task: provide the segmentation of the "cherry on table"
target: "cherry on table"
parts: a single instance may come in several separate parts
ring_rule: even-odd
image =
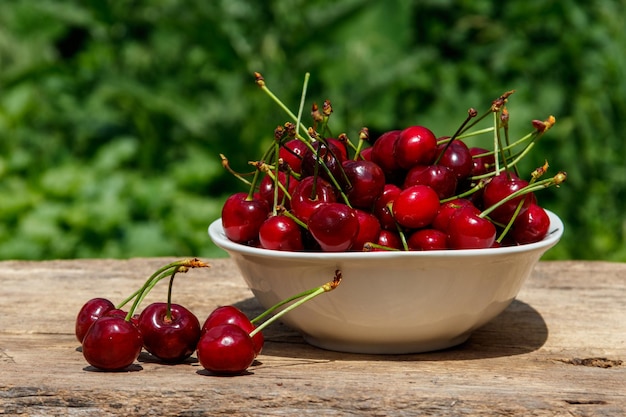
[[[213,373],[220,374],[229,374],[234,375],[243,373],[253,364],[256,355],[253,342],[249,334],[240,327],[233,324],[222,324],[208,329],[201,336],[197,346],[197,356],[200,363],[205,369]]]
[[[105,315],[108,311],[116,309],[115,308],[114,304],[108,299],[97,297],[99,298],[94,298],[86,302],[80,309],[75,322],[75,334],[79,342],[82,342],[90,326],[98,319]]]
[[[108,316],[100,318],[94,322],[87,332],[82,343],[82,352],[85,359],[89,364],[101,370],[112,371],[122,370],[130,366],[138,357],[141,351],[143,344],[141,333],[133,323],[119,317],[113,316]]]
[[[256,327],[242,311],[234,306],[230,305],[224,305],[226,306],[221,306],[212,311],[203,324],[201,331],[203,333],[214,327],[225,324],[232,324],[239,327],[249,334],[253,331]],[[262,350],[264,343],[264,337],[262,332],[257,332],[252,338],[255,354],[258,355]]]
[[[149,305],[139,314],[138,326],[142,336],[145,349],[155,357],[165,362],[172,363],[180,363],[193,354],[200,336],[200,324],[196,316],[188,309],[178,304],[170,304],[171,317],[168,318],[168,304],[164,302],[157,302]]]

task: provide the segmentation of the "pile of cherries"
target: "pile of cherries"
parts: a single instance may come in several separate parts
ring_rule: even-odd
[[[260,160],[249,162],[255,169],[248,173],[252,179],[232,169],[227,158],[222,155],[223,166],[247,184],[247,191],[234,193],[225,201],[222,211],[222,225],[226,236],[234,242],[274,250],[297,251],[355,251],[480,249],[537,242],[547,235],[550,223],[548,214],[537,202],[535,191],[562,183],[566,178],[565,171],[547,179],[540,179],[548,167],[547,162],[532,172],[529,179],[523,179],[517,168],[518,162],[527,155],[537,141],[556,121],[551,115],[546,121],[532,120],[532,132],[516,141],[510,141],[508,133],[509,114],[506,105],[512,90],[496,99],[481,117],[475,109],[469,109],[467,117],[452,136],[438,137],[425,126],[417,125],[386,132],[371,142],[367,128],[361,129],[356,145],[345,134],[333,135],[328,123],[333,108],[327,99],[321,109],[314,103],[311,112],[313,126],[307,127],[270,91],[261,75],[256,73],[256,83],[294,119],[274,130],[274,141]],[[480,135],[488,135],[493,145],[490,149],[466,145],[466,141]],[[491,114],[494,126],[480,129],[474,127]]]
[[[341,271],[336,271],[333,280],[319,287],[305,291],[280,302],[251,320],[240,310],[233,305],[219,306],[209,315],[201,326],[199,320],[189,309],[170,301],[175,274],[194,268],[202,268],[210,266],[196,258],[169,263],[152,274],[142,287],[116,306],[107,298],[94,298],[86,302],[76,316],[75,333],[86,361],[95,368],[105,371],[119,371],[129,369],[139,357],[143,349],[160,362],[170,364],[182,363],[195,353],[200,364],[212,374],[225,375],[243,374],[252,364],[263,348],[265,340],[261,330],[291,310],[313,298],[338,286],[341,280]],[[141,302],[156,283],[169,277],[169,284],[167,302],[157,302],[149,304],[139,314],[135,314]],[[132,306],[126,311],[121,309],[132,300]],[[255,325],[265,318],[263,324]]]

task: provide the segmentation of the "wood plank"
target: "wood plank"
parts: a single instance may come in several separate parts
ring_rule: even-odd
[[[212,416],[217,415],[444,415],[469,416],[490,414],[548,416],[557,415],[622,416],[626,414],[626,264],[599,262],[541,262],[512,305],[496,319],[474,333],[464,345],[443,351],[414,355],[360,355],[325,351],[307,345],[297,333],[278,323],[266,329],[266,346],[247,376],[236,377],[208,377],[196,360],[173,366],[159,364],[143,353],[133,372],[107,373],[94,371],[85,363],[73,334],[74,317],[86,299],[102,295],[116,302],[137,288],[157,268],[174,259],[164,258],[123,260],[80,260],[33,262],[10,261],[0,262],[0,384],[0,415],[102,415]],[[229,259],[213,259],[211,269],[194,270],[178,278],[173,297],[203,319],[218,305],[235,304],[251,316],[262,311]],[[165,287],[155,290],[145,302],[164,298]]]

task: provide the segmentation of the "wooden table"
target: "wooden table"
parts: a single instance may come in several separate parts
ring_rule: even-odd
[[[206,376],[196,360],[175,366],[159,364],[142,355],[133,371],[114,373],[96,372],[85,363],[74,335],[74,318],[84,301],[102,295],[117,303],[136,289],[154,270],[174,259],[154,258],[123,260],[79,260],[34,262],[0,261],[0,416],[91,416],[134,415],[169,416],[260,415],[288,416],[413,415],[473,416],[478,415],[587,416],[626,416],[626,264],[595,262],[541,262],[512,305],[492,322],[475,332],[466,344],[444,351],[411,355],[383,356],[337,353],[310,347],[297,333],[278,323],[266,329],[266,347],[247,375],[235,377]],[[229,259],[212,259],[210,269],[194,270],[178,277],[173,300],[187,306],[203,320],[218,305],[235,304],[251,316],[261,310]],[[145,302],[165,299],[167,284],[156,288]]]

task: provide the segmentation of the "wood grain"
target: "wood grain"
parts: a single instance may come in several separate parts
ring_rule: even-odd
[[[236,377],[209,377],[193,357],[185,364],[170,366],[157,363],[144,353],[129,372],[107,373],[96,371],[85,363],[74,335],[74,318],[84,301],[100,295],[117,302],[136,289],[155,269],[174,259],[154,258],[123,260],[77,260],[37,262],[7,261],[0,263],[0,416],[217,416],[221,415],[330,416],[391,416],[417,415],[436,416],[521,415],[544,416],[626,416],[626,264],[598,262],[540,262],[516,301],[496,319],[474,333],[466,344],[444,351],[413,355],[360,355],[325,351],[307,345],[297,333],[278,323],[266,329],[266,347],[247,375]],[[195,312],[202,321],[217,305],[235,304],[251,316],[262,311],[229,259],[213,259],[211,269],[193,270],[176,278],[175,299]],[[153,291],[146,302],[165,297],[166,285]]]

